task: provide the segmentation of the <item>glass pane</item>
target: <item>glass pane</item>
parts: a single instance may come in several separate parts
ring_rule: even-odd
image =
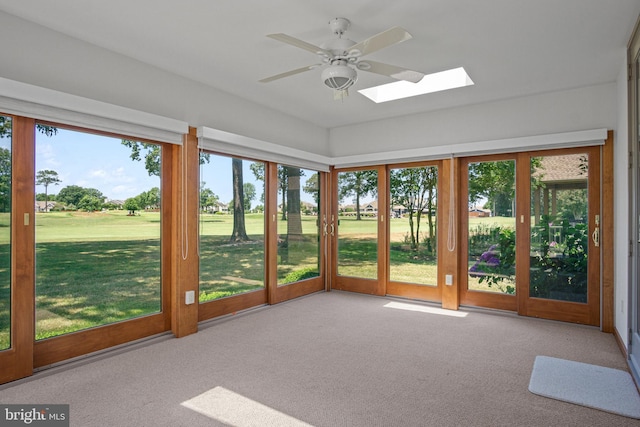
[[[320,239],[318,214],[320,189],[318,172],[287,166],[278,165],[278,213],[279,219],[277,227],[278,231],[278,284],[287,284],[310,278],[319,276],[319,257]]]
[[[264,182],[265,164],[206,153],[201,153],[200,158],[201,167],[200,178],[200,240],[199,244],[200,266],[200,286],[199,299],[201,303],[220,298],[264,288]]]
[[[417,284],[437,286],[437,189],[438,169],[434,166],[425,166],[421,167],[392,169],[390,173],[390,198],[391,202],[390,237],[390,280]]]
[[[530,297],[587,303],[587,262],[589,237],[588,228],[588,192],[587,188],[588,170],[588,154],[583,154],[538,157],[531,160],[532,175],[531,179],[532,215],[530,261]]]
[[[338,262],[337,271],[338,275],[375,279],[377,278],[377,219],[378,215],[377,188],[378,175],[376,169],[351,172],[338,172],[338,189],[339,205],[338,228]]]
[[[10,245],[11,227],[11,170],[12,166],[11,151],[11,136],[12,122],[10,117],[0,116],[0,350],[11,348],[10,324],[11,326],[11,293],[10,260],[11,249]]]
[[[161,311],[160,244],[160,178],[161,154],[159,145],[123,140],[62,129],[50,128],[49,132],[37,132],[36,140],[36,339],[42,339],[137,317]]]
[[[468,290],[483,291],[507,294],[515,294],[515,244],[516,240],[515,227],[515,160],[470,163],[468,171],[468,204],[469,208],[468,253]]]

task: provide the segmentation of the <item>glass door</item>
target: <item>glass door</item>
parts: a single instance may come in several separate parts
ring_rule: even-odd
[[[324,242],[323,229],[324,222],[319,219],[326,217],[322,199],[325,190],[322,185],[323,175],[318,171],[292,166],[277,164],[277,204],[271,222],[275,222],[277,253],[275,259],[276,267],[274,271],[276,275],[273,286],[271,303],[279,302],[324,289],[324,280],[322,268]]]
[[[593,325],[600,325],[600,231],[601,227],[600,196],[600,147],[592,147],[585,149],[545,153],[529,156],[530,176],[529,187],[530,205],[528,254],[522,260],[528,268],[520,289],[525,288],[524,283],[528,282],[519,312],[526,315]]]
[[[511,156],[500,156],[464,159],[462,166],[462,193],[465,200],[460,209],[462,254],[467,260],[461,266],[460,300],[461,304],[480,306],[515,311],[517,307],[516,292],[516,202],[516,160]]]
[[[387,192],[379,188],[385,181],[385,168],[379,168],[344,170],[334,172],[333,177],[335,186],[333,210],[329,224],[334,241],[332,246],[336,249],[333,255],[333,273],[332,288],[371,294],[384,295],[386,291],[386,232],[385,226],[389,218],[387,206]]]
[[[438,302],[442,301],[442,289],[438,279],[438,219],[442,217],[438,213],[439,167],[440,161],[426,164],[397,165],[389,167],[389,190],[390,214],[387,224],[389,228],[389,278],[387,286],[387,294]]]

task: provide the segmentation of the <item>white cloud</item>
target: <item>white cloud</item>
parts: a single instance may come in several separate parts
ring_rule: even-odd
[[[38,165],[39,169],[46,169],[59,167],[62,163],[56,159],[55,152],[54,148],[51,143],[41,143],[39,142],[36,146],[36,155],[39,160],[39,163],[43,163]]]

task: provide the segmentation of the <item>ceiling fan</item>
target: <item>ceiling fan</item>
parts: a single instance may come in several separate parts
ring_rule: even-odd
[[[348,90],[357,80],[357,70],[365,71],[415,83],[419,82],[424,77],[423,73],[392,65],[369,60],[363,60],[362,57],[387,47],[406,41],[412,37],[407,31],[400,27],[393,27],[358,43],[343,37],[350,25],[350,21],[345,18],[336,18],[329,21],[330,29],[337,37],[324,43],[320,47],[285,34],[281,33],[266,35],[271,38],[290,45],[306,50],[318,55],[321,62],[268,77],[259,81],[265,83],[294,75],[320,67],[324,67],[321,76],[322,82],[328,87],[334,90],[335,98],[339,99],[348,94]]]

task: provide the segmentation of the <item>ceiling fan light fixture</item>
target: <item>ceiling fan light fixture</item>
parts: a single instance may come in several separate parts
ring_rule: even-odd
[[[328,87],[335,90],[345,90],[352,86],[357,80],[357,74],[356,70],[346,65],[330,65],[323,70],[321,74],[321,81]]]

